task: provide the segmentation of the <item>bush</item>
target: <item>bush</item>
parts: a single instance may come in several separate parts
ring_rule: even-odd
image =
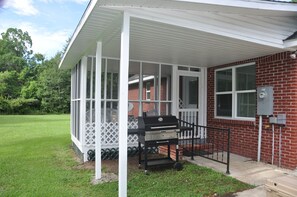
[[[9,100],[6,99],[2,97],[0,97],[0,114],[7,114],[11,112],[11,108],[10,105]]]
[[[11,112],[14,114],[28,114],[39,109],[40,107],[40,101],[36,99],[29,99],[20,98],[11,100],[10,101]]]

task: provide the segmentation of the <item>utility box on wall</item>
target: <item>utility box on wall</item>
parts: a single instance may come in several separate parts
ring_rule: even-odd
[[[257,115],[268,115],[268,116],[273,114],[273,87],[271,86],[262,86],[257,88]]]

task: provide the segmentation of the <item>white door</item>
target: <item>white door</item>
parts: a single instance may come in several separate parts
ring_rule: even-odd
[[[200,82],[199,77],[200,79],[199,73],[195,72],[187,72],[183,71],[178,73],[178,92],[177,90],[178,98],[178,105],[177,107],[179,119],[190,123],[194,123],[195,125],[200,124],[199,119],[199,96],[200,98],[199,89]]]

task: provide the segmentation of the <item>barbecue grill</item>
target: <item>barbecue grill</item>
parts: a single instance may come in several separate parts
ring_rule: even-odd
[[[138,118],[138,129],[139,133],[138,137],[139,147],[139,165],[144,164],[145,173],[147,173],[147,168],[151,166],[172,165],[181,168],[181,165],[178,161],[178,134],[180,130],[178,120],[175,116],[144,116]],[[168,154],[166,158],[152,159],[148,159],[147,155],[148,147],[157,147],[161,145],[167,145],[168,149]],[[170,156],[170,145],[176,145],[176,161],[172,160]],[[141,152],[142,154],[141,144],[145,145],[144,146],[144,160],[141,159]]]

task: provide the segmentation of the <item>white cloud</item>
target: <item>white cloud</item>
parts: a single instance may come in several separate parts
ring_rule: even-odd
[[[42,2],[49,3],[53,3],[54,2],[59,3],[70,2],[71,3],[72,2],[80,4],[81,4],[91,1],[89,0],[39,0]]]
[[[89,0],[75,0],[76,3],[82,4],[86,2],[89,2]]]
[[[36,27],[31,24],[26,23],[22,23],[24,24],[21,24],[20,29],[24,30],[28,32],[32,39],[33,44],[32,48],[35,53],[40,53],[46,55],[46,57],[50,57],[54,56],[57,52],[62,50],[64,45],[66,44],[66,40],[69,38],[70,34],[71,31],[67,30],[61,30],[53,32],[48,31],[47,29]]]
[[[66,43],[66,40],[71,36],[72,30],[63,29],[63,30],[54,31],[50,31],[47,29],[40,27],[37,26],[31,23],[25,22],[23,22],[18,24],[14,24],[14,27],[17,28],[21,29],[25,32],[26,31],[28,32],[32,39],[33,44],[32,49],[34,53],[40,53],[44,55],[48,58],[50,58],[54,56],[58,51],[61,51]],[[7,28],[12,27],[8,25],[10,24],[1,24],[0,27],[0,32],[4,32]]]
[[[16,14],[28,16],[32,15],[36,15],[40,12],[33,6],[33,1],[31,0],[9,0],[4,7],[7,8],[12,8]]]

